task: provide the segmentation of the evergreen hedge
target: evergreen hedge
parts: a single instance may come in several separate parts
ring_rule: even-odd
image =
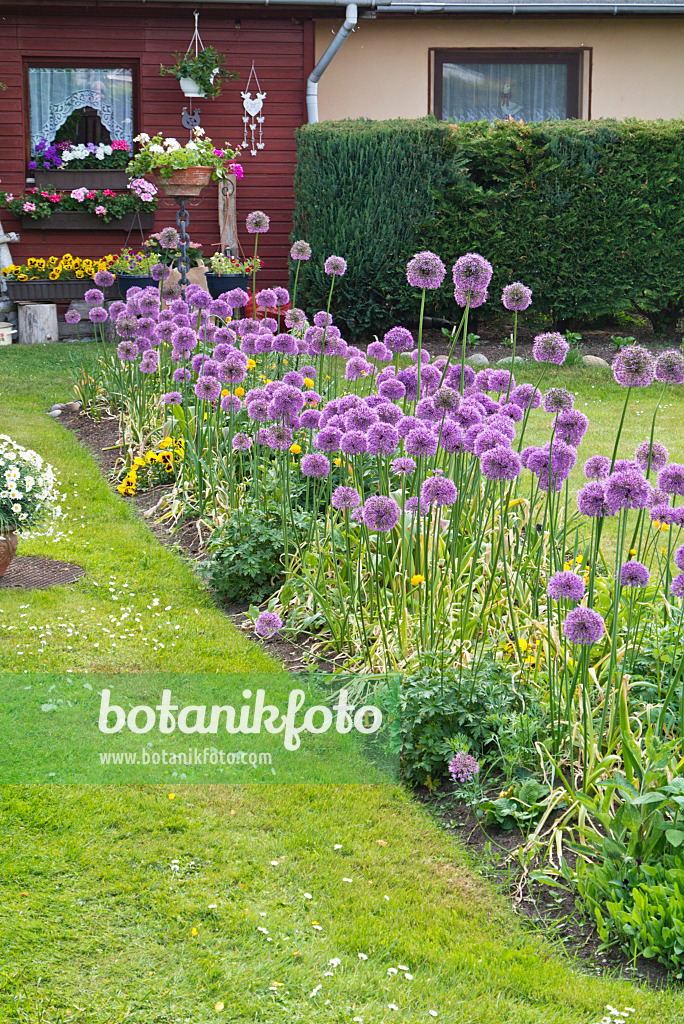
[[[415,121],[348,121],[319,123],[298,128],[293,238],[304,238],[312,245],[313,259],[302,267],[298,305],[325,309],[329,281],[321,270],[325,257],[333,252],[348,259],[348,273],[335,285],[335,319],[353,336],[384,331],[389,325],[416,320],[419,297],[405,280],[405,263],[416,250],[427,248],[437,251],[449,268],[459,255],[473,250],[487,257],[495,267],[489,306],[498,310],[502,286],[518,278],[533,289],[534,308],[561,323],[569,319],[587,321],[622,310],[645,311],[657,332],[672,333],[684,310],[684,121],[569,121],[528,124],[513,122],[447,124],[428,118]],[[456,313],[449,274],[439,292],[430,297],[428,313],[452,320]]]

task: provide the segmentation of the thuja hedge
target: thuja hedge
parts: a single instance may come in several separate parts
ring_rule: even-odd
[[[329,282],[322,270],[323,259],[332,252],[344,256],[350,265],[344,278],[335,285],[335,318],[353,336],[417,319],[418,298],[405,279],[405,262],[417,249],[432,248],[449,264],[467,250],[485,255],[496,268],[489,294],[497,308],[502,286],[518,278],[533,288],[535,309],[561,325],[571,319],[586,321],[627,309],[645,311],[658,333],[673,334],[678,317],[684,315],[684,121],[572,121],[525,124],[512,122],[444,124],[430,118],[414,121],[342,121],[303,126],[297,132],[298,159],[295,183],[294,238],[306,238],[315,256],[302,270],[297,304],[310,309],[325,307]],[[455,310],[449,277],[428,305],[430,314],[453,320]]]

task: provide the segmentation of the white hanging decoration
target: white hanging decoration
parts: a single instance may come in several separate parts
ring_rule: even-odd
[[[241,94],[245,113],[242,118],[244,125],[243,141],[240,146],[244,149],[249,149],[252,156],[256,156],[258,150],[263,150],[265,145],[263,141],[263,131],[264,117],[262,113],[263,102],[266,97],[266,92],[262,92],[255,69],[253,60],[246,88]],[[253,98],[250,86],[257,90]],[[254,78],[254,86],[251,85]]]

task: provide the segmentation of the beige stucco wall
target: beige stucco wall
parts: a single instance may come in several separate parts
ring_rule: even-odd
[[[523,48],[546,47],[566,48],[591,47],[591,117],[637,117],[647,119],[684,116],[684,17],[648,17],[546,18],[510,17],[434,19],[423,15],[400,18],[359,19],[358,28],[342,47],[319,83],[319,120],[362,117],[377,119],[424,116],[428,111],[428,52],[430,48],[499,47]],[[322,20],[316,23],[316,60],[322,55],[342,21]],[[588,112],[588,96],[585,88],[584,117]]]

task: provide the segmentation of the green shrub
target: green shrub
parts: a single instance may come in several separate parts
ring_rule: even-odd
[[[570,318],[593,319],[631,309],[650,319],[656,331],[672,333],[684,309],[684,233],[681,229],[684,183],[680,168],[684,121],[569,121],[526,124],[503,122],[447,125],[430,118],[416,121],[340,121],[305,126],[297,130],[298,162],[295,183],[294,236],[308,239],[315,257],[301,270],[299,304],[318,309],[324,306],[328,283],[319,267],[330,252],[345,256],[350,266],[335,291],[335,318],[353,336],[370,330],[381,331],[393,323],[415,320],[419,297],[403,277],[406,259],[420,248],[434,249],[448,265],[466,251],[480,251],[496,268],[488,295],[497,308],[503,285],[519,278],[533,289],[534,310],[560,321]],[[449,274],[437,293],[429,295],[426,314],[453,319],[454,305]]]

